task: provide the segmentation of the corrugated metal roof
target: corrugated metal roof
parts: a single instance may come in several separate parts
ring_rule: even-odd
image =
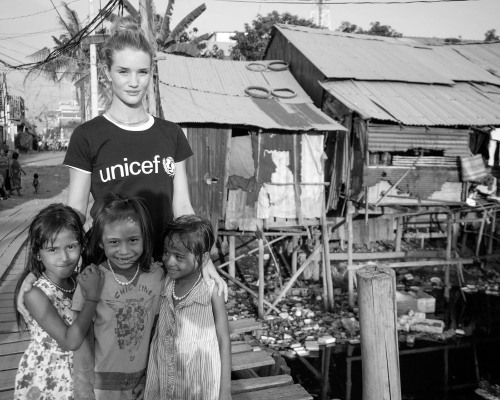
[[[451,84],[455,81],[464,81],[485,82],[500,85],[500,78],[494,76],[476,64],[454,51],[443,46],[436,47],[426,46],[410,39],[398,38],[390,38],[366,35],[348,34],[332,31],[285,25],[277,25],[277,29],[312,63],[329,79],[385,80],[407,82],[445,84]]]
[[[271,99],[258,99],[246,97],[224,95],[174,87],[162,84],[160,88],[161,97],[165,118],[177,123],[208,123],[234,125],[245,125],[269,130],[273,129],[295,131],[306,131],[313,130],[324,131],[345,130],[344,127],[320,111],[312,104],[308,103],[296,104],[284,103]]]
[[[252,63],[246,62],[205,58],[194,58],[163,54],[162,59],[158,61],[159,77],[161,82],[169,86],[205,92],[209,93],[243,97],[248,97],[244,89],[251,86],[263,87],[270,90],[281,88],[291,89],[297,94],[295,98],[283,101],[295,103],[312,103],[311,99],[298,83],[288,69],[283,71],[274,71],[266,70],[262,72],[251,71],[246,67]],[[273,61],[266,61],[257,62],[266,66]]]
[[[253,72],[246,68],[248,62],[241,62],[222,60],[184,57],[169,55],[158,62],[162,106],[166,118],[177,123],[208,123],[234,125],[245,125],[267,129],[274,129],[295,131],[299,130],[304,131],[314,130],[325,131],[345,130],[345,128],[315,107],[311,100],[295,80],[289,71],[279,71]],[[253,98],[244,93],[248,86],[259,86],[271,89],[285,88],[292,89],[298,95],[292,99],[278,99],[274,97],[263,99]]]
[[[336,98],[348,107],[357,112],[365,119],[373,118],[377,120],[397,122],[406,125],[429,126],[473,126],[496,125],[500,124],[500,96],[495,92],[499,89],[491,85],[477,85],[465,83],[457,83],[453,86],[439,85],[413,84],[398,82],[374,82],[346,80],[340,81],[320,82],[321,86]]]
[[[500,77],[500,43],[496,42],[497,43],[479,43],[448,46],[452,49],[485,69],[490,71]]]

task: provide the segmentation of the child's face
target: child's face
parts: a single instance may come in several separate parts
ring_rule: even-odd
[[[135,218],[128,217],[126,220],[119,220],[105,225],[101,244],[107,258],[114,268],[126,270],[134,266],[142,255],[144,245],[142,231],[139,223]]]
[[[199,273],[198,264],[193,254],[187,250],[184,246],[175,236],[172,241],[166,240],[164,242],[164,248],[162,260],[167,270],[168,275],[173,279],[183,278],[191,275]]]
[[[74,232],[64,229],[59,232],[54,241],[47,242],[40,250],[37,256],[45,268],[45,274],[53,281],[57,283],[61,282],[70,277],[73,273],[75,268],[78,264],[81,252],[81,246]]]

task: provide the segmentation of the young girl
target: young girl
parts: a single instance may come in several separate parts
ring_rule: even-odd
[[[29,251],[28,262],[16,288],[16,298],[21,284],[26,276],[31,272],[37,279],[32,290],[24,295],[25,303],[32,316],[28,326],[32,340],[20,361],[16,377],[14,399],[74,399],[73,390],[73,353],[82,343],[91,323],[102,287],[102,281],[99,271],[94,267],[87,268],[84,274],[74,277],[74,271],[79,262],[84,239],[83,226],[77,213],[70,207],[60,204],[52,204],[39,212],[32,222],[29,229]],[[71,300],[77,284],[81,285],[85,298],[80,315],[75,320],[71,309]],[[20,326],[20,314],[16,311],[17,322]]]
[[[158,309],[160,293],[164,280],[164,275],[160,265],[152,263],[153,244],[151,223],[148,211],[140,199],[111,194],[106,198],[98,211],[91,231],[92,235],[89,243],[88,258],[97,264],[104,278],[104,286],[97,306],[94,324],[94,393],[96,399],[117,400],[135,399],[141,393],[144,386],[149,346],[153,325]],[[73,310],[80,311],[84,304],[84,297],[77,288],[73,302]]]
[[[167,278],[163,288],[158,325],[151,346],[145,393],[145,400],[164,400],[168,399],[203,400],[230,399],[231,366],[229,333],[227,316],[223,298],[214,291],[214,282],[209,286],[201,284],[201,271],[210,258],[210,251],[215,241],[211,225],[206,219],[192,215],[187,215],[178,218],[167,225],[164,247],[163,262],[167,270]]]

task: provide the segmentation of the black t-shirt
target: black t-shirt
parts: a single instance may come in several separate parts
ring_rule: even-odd
[[[162,234],[166,223],[172,220],[173,179],[175,175],[175,163],[186,159],[193,154],[183,131],[177,124],[157,118],[151,119],[141,127],[130,130],[116,125],[103,116],[99,116],[77,127],[72,135],[64,162],[68,166],[91,174],[91,192],[95,202],[90,213],[93,218],[99,204],[109,192],[141,197],[145,200],[151,214],[155,244],[154,253],[156,257],[162,253]]]

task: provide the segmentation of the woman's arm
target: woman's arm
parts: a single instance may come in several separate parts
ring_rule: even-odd
[[[184,215],[190,214],[194,214],[194,211],[190,201],[186,169],[186,161],[175,162],[175,173],[173,185],[174,189],[172,204],[174,218]]]
[[[219,400],[226,400],[231,399],[231,395],[230,391],[231,387],[231,348],[229,332],[229,328],[227,314],[223,298],[213,290],[212,297],[212,305],[219,348],[221,364],[221,376],[220,385]]]
[[[67,204],[75,210],[79,215],[82,221],[85,222],[86,217],[91,184],[91,174],[69,167],[69,173],[70,181],[68,195]]]

